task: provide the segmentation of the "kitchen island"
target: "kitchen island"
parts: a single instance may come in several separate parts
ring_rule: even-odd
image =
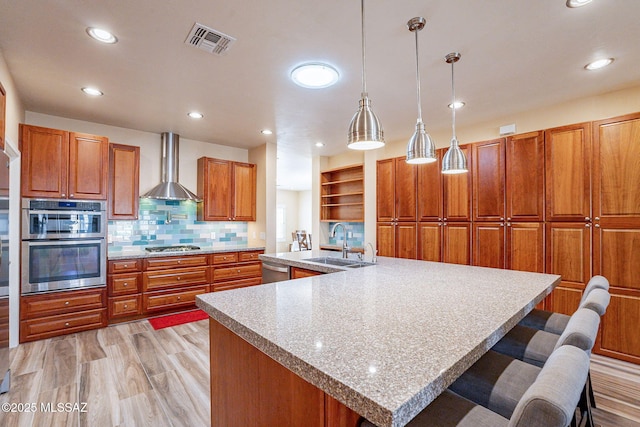
[[[403,426],[432,401],[503,336],[559,283],[560,276],[380,257],[376,265],[359,268],[327,267],[304,259],[325,256],[340,256],[331,252],[307,251],[260,256],[264,259],[325,272],[331,269],[334,273],[219,293],[198,296],[197,305],[210,314],[212,425],[268,425],[271,421],[281,425],[356,425],[359,414],[380,426]]]

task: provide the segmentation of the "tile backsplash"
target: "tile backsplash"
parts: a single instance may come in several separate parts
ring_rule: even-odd
[[[149,245],[158,246],[186,244],[192,244],[203,247],[212,246],[235,246],[248,245],[248,222],[227,222],[197,221],[196,216],[196,203],[191,201],[180,201],[160,200],[141,198],[139,208],[139,219],[130,221],[122,220],[108,222],[108,251],[124,251]]]
[[[342,222],[346,227],[348,234],[348,242],[350,247],[364,247],[364,222]],[[337,231],[335,239],[329,236],[329,245],[342,245],[343,238],[344,234],[340,227]],[[337,222],[329,222],[329,232],[336,223]]]

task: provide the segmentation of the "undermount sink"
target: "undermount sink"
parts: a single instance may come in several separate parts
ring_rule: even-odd
[[[342,258],[328,257],[319,257],[317,258],[313,258],[305,259],[304,261],[312,262],[331,265],[340,266],[350,268],[356,268],[374,265],[373,263],[355,260],[351,260]]]

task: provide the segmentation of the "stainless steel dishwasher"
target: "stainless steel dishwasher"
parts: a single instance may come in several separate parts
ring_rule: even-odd
[[[262,283],[264,284],[269,283],[289,280],[289,266],[284,264],[276,263],[269,261],[262,261]]]

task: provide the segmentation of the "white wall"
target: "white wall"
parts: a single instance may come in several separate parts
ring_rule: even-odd
[[[6,92],[5,139],[6,139],[5,150],[12,159],[10,163],[10,208],[9,219],[10,223],[9,234],[9,245],[10,249],[9,262],[10,331],[9,341],[10,347],[18,346],[19,336],[19,306],[20,284],[19,274],[20,234],[19,220],[20,214],[20,160],[18,148],[19,138],[19,123],[24,121],[24,109],[1,51],[0,53],[0,80]]]
[[[306,230],[311,232],[312,228],[312,190],[302,191],[298,192],[298,228]]]
[[[285,252],[289,251],[289,245],[292,241],[292,232],[300,228],[298,222],[299,192],[287,190],[277,190],[276,205],[278,206],[282,205],[285,209],[285,219],[284,240],[276,242],[277,252]]]

